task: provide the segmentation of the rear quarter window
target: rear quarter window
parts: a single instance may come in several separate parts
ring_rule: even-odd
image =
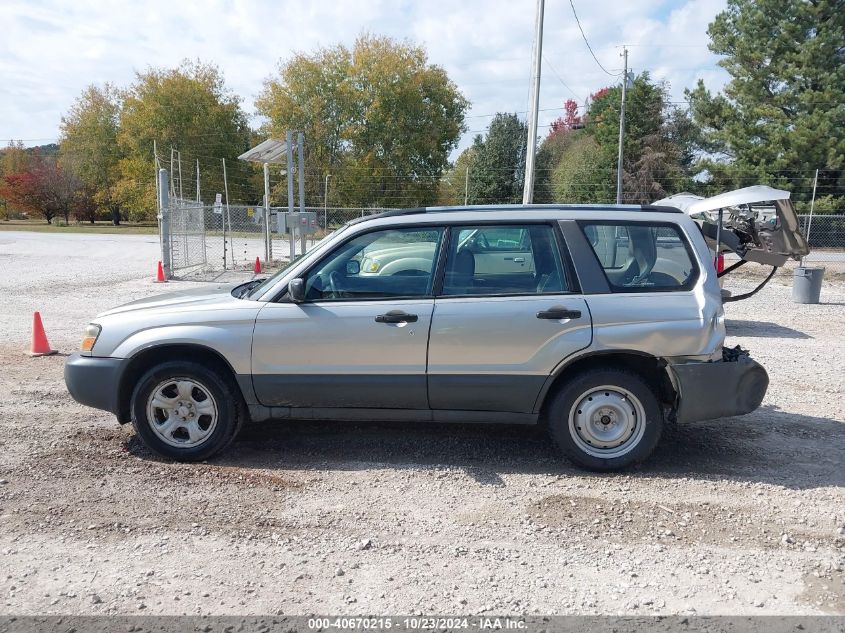
[[[635,222],[590,221],[578,223],[591,246],[612,290],[616,292],[645,292],[690,290],[698,277],[698,269],[690,245],[680,229],[676,225],[663,223]]]

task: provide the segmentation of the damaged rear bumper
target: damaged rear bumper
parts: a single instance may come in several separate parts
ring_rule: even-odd
[[[759,407],[766,393],[769,382],[766,370],[758,363],[751,359],[747,352],[736,349],[732,350],[726,349],[722,361],[675,364],[667,366],[677,392],[676,421],[681,422],[688,422],[740,415],[752,412]]]

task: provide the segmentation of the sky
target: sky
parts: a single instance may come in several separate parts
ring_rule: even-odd
[[[242,98],[244,110],[251,114],[263,83],[290,55],[340,43],[350,44],[364,31],[425,45],[431,62],[443,67],[472,104],[460,147],[466,147],[477,133],[483,132],[495,112],[527,112],[536,8],[536,0],[340,0],[321,2],[278,0],[134,1],[108,0],[4,0],[0,5],[0,24],[4,25],[0,45],[0,144],[19,138],[28,146],[57,141],[61,117],[86,85],[110,82],[120,87],[132,83],[135,73],[151,67],[174,67],[188,57],[218,64],[230,89]],[[683,102],[683,88],[692,87],[700,77],[711,90],[720,90],[729,78],[708,48],[707,26],[725,6],[724,0],[572,0],[585,33],[601,65],[612,73],[622,73],[621,45],[629,46],[629,65],[634,72],[649,71],[653,78],[668,81],[673,101]],[[568,0],[546,0],[538,135],[545,136],[552,120],[563,114],[563,102],[571,97],[581,104],[597,89],[620,81],[600,68],[587,49]],[[253,126],[261,122],[253,115]]]

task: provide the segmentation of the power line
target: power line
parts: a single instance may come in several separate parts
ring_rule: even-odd
[[[563,86],[575,97],[576,101],[581,102],[582,100],[575,92],[571,87],[567,85],[558,72],[548,59],[544,55],[543,59]]]
[[[615,74],[608,71],[599,61],[593,51],[592,47],[587,39],[576,12],[574,5],[573,0],[569,0],[570,5],[577,24],[581,33],[585,43],[590,53],[597,64],[605,73],[611,76],[616,76]]]

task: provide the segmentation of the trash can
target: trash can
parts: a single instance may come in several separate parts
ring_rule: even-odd
[[[795,269],[793,277],[792,299],[794,303],[809,304],[815,304],[819,303],[824,271],[824,267],[806,267],[800,266]]]

